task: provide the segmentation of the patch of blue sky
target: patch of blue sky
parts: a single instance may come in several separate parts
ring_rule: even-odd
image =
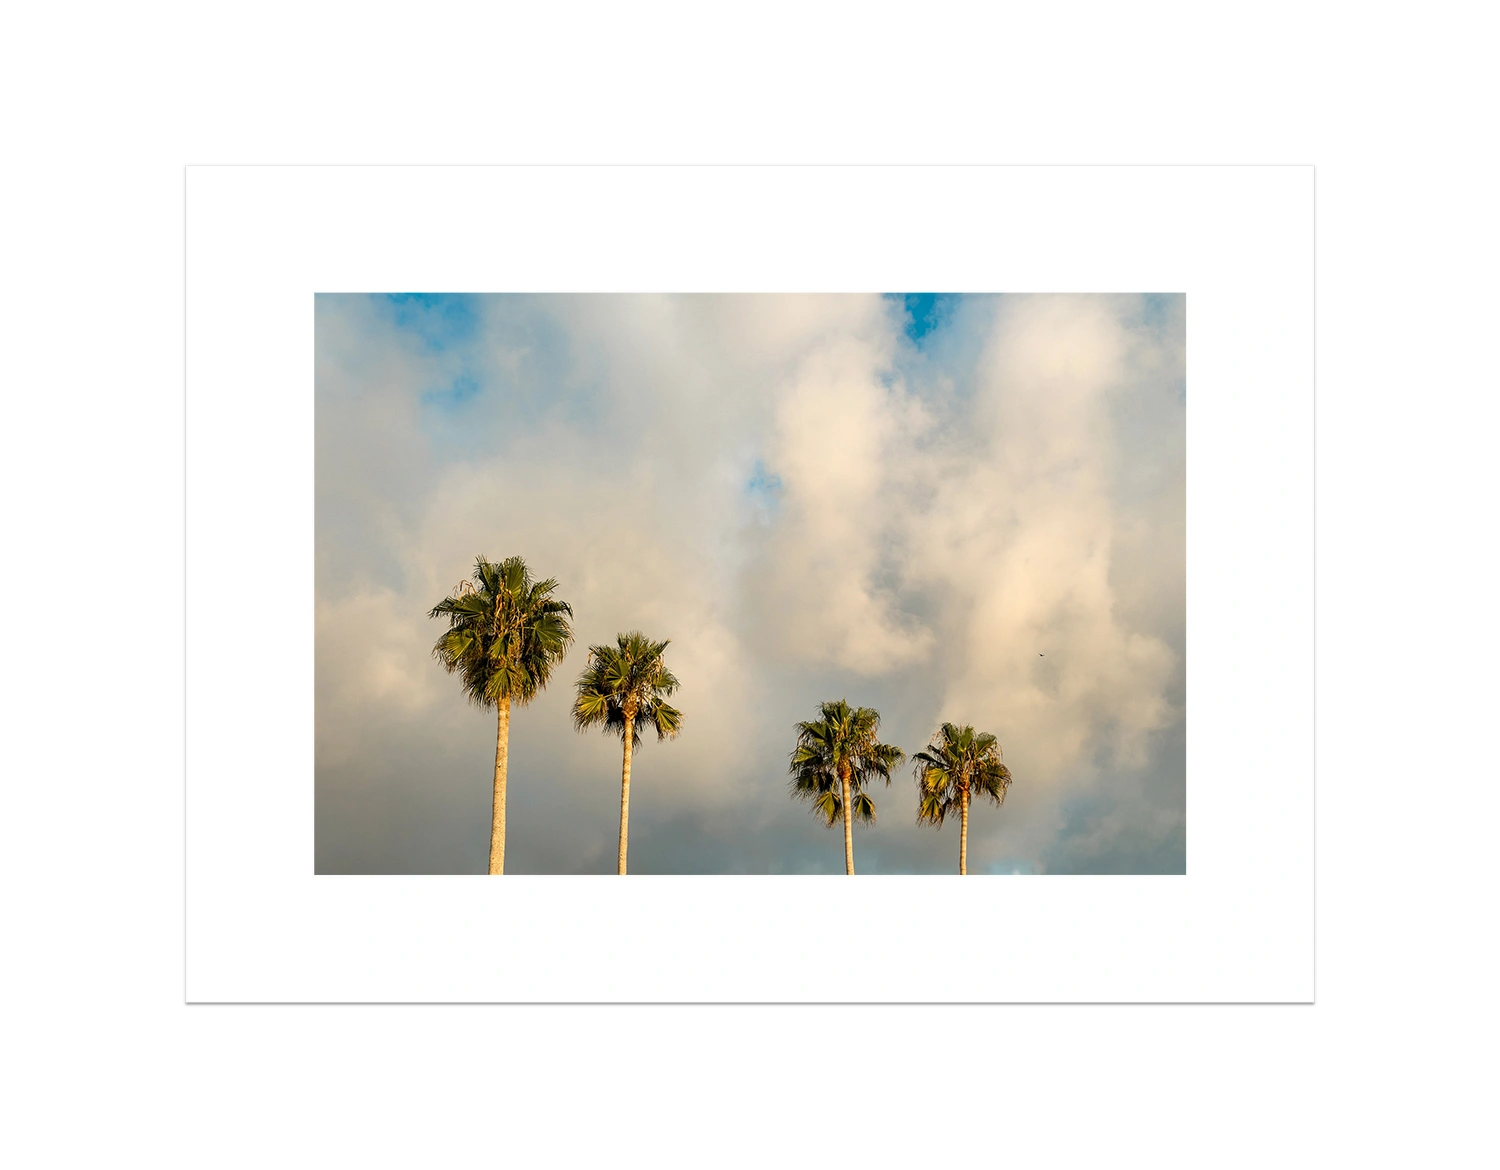
[[[479,381],[466,371],[456,376],[448,386],[425,391],[421,396],[422,405],[452,411],[477,397],[481,389]]]
[[[751,475],[745,485],[745,492],[751,496],[779,497],[783,487],[782,480],[778,474],[768,471],[762,459],[755,459]]]
[[[1184,335],[1181,319],[1185,313],[1185,293],[1155,293],[1142,295],[1141,322],[1156,333],[1160,340],[1173,335]],[[1184,378],[1178,382],[1178,399],[1185,402],[1186,387]]]
[[[467,375],[460,375],[447,386],[431,389],[421,395],[420,427],[440,459],[472,459],[494,453],[496,448],[488,418],[492,411],[479,381]]]
[[[1180,309],[1184,294],[1178,293],[1153,293],[1142,296],[1142,318],[1146,324],[1158,327],[1166,326]]]
[[[421,393],[422,427],[439,451],[450,457],[468,458],[505,453],[548,432],[584,436],[609,433],[620,428],[619,404],[609,390],[607,372],[596,367],[588,350],[579,351],[557,309],[565,305],[555,298],[507,294],[484,298],[415,296],[386,299],[393,312],[405,314],[406,326],[422,338],[432,361],[429,387]]]
[[[923,347],[925,338],[946,323],[951,316],[958,298],[957,294],[928,293],[899,294],[907,320],[905,328],[906,335],[919,349]]]
[[[550,421],[588,432],[618,424],[612,413],[607,373],[597,367],[591,347],[578,345],[565,314],[569,298],[506,294],[488,298],[484,333],[485,352],[475,358],[484,362],[487,395],[494,399],[495,421],[508,430],[529,433]]]
[[[904,319],[904,344],[897,347],[892,369],[908,390],[937,408],[940,414],[946,409],[941,403],[966,399],[973,391],[975,370],[995,310],[993,294],[894,294],[889,298],[898,304]]]
[[[397,328],[416,336],[428,351],[441,351],[467,343],[476,337],[479,321],[475,297],[469,294],[397,293],[384,295],[383,299]]]
[[[783,484],[779,475],[768,470],[762,460],[758,458],[754,462],[750,476],[744,484],[743,493],[754,509],[767,521],[778,511],[783,490]]]

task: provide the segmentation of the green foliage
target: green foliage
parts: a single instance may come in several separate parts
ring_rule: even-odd
[[[889,785],[892,770],[905,760],[905,752],[894,746],[878,742],[879,714],[872,708],[851,708],[845,699],[819,704],[820,719],[796,724],[797,741],[789,762],[790,788],[793,797],[812,803],[813,811],[829,828],[843,820],[842,780],[848,779],[853,821],[873,824],[876,813],[874,802],[866,790],[873,780],[882,779]]]
[[[941,826],[946,817],[960,811],[963,793],[968,792],[971,802],[978,797],[988,798],[997,805],[1002,803],[1012,779],[1010,771],[1002,761],[1000,746],[995,736],[988,733],[976,733],[973,727],[945,723],[926,750],[913,756],[919,799],[918,822]]]
[[[552,597],[559,583],[553,578],[534,583],[522,557],[510,557],[499,563],[479,557],[472,577],[430,611],[429,618],[447,617],[450,627],[437,639],[432,653],[450,674],[458,673],[468,700],[487,709],[506,697],[519,706],[527,704],[547,685],[552,669],[562,658],[573,639],[570,605]]]
[[[641,730],[654,726],[659,741],[677,737],[684,719],[681,712],[664,701],[680,687],[677,679],[665,665],[663,654],[670,641],[653,642],[637,631],[617,635],[617,645],[591,645],[588,665],[577,681],[577,695],[573,709],[573,724],[579,733],[595,727],[624,737],[627,722],[631,727],[632,749],[641,743]]]

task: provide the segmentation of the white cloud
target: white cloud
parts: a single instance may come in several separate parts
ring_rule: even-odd
[[[975,429],[950,435],[948,445],[925,464],[932,502],[910,516],[910,541],[924,552],[912,561],[914,577],[949,596],[949,637],[962,646],[944,689],[943,716],[991,727],[1013,746],[1013,764],[1034,778],[1055,781],[1105,742],[1120,765],[1135,766],[1142,761],[1147,736],[1172,719],[1167,697],[1176,657],[1159,635],[1130,628],[1117,610],[1112,575],[1118,505],[1113,494],[1115,463],[1132,455],[1116,446],[1111,400],[1139,386],[1137,359],[1121,317],[1135,302],[1100,298],[1040,297],[1000,302],[981,362],[973,411]],[[1179,532],[1168,532],[1151,548],[1160,580],[1170,582],[1185,572]]]
[[[921,658],[931,642],[930,631],[900,610],[897,590],[905,549],[891,547],[910,505],[903,492],[911,460],[911,440],[930,426],[925,409],[898,384],[888,384],[895,341],[893,323],[886,319],[884,331],[870,339],[835,334],[803,358],[791,378],[773,391],[774,429],[767,446],[767,464],[780,479],[783,491],[777,522],[764,539],[749,570],[766,641],[788,662],[817,665],[830,663],[862,675],[876,675]]]

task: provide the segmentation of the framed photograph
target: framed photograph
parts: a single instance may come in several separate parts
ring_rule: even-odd
[[[1313,179],[1311,168],[226,168],[188,170],[188,653],[187,998],[198,1001],[815,1002],[1308,1001],[1313,995],[1312,511]],[[220,615],[233,614],[237,663],[228,687],[218,665]]]

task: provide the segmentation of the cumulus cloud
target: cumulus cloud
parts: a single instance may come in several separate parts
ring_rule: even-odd
[[[475,555],[522,555],[575,606],[579,643],[552,689],[513,722],[510,856],[517,871],[608,870],[619,779],[615,745],[573,735],[566,722],[569,685],[587,645],[633,627],[669,639],[688,727],[679,742],[645,749],[632,790],[632,870],[802,871],[841,868],[841,854],[784,791],[790,723],[832,696],[879,707],[887,736],[914,752],[943,718],[975,723],[1000,735],[1017,782],[1004,809],[975,819],[971,869],[1181,870],[1183,851],[1183,317],[1181,297],[954,297],[931,333],[919,336],[901,298],[865,296],[560,296],[403,299],[335,296],[317,299],[317,864],[320,871],[483,871],[492,728],[431,660],[427,609],[467,573]],[[879,799],[881,819],[856,845],[863,871],[950,870],[957,843],[911,823],[911,781],[904,776]]]
[[[776,522],[766,527],[751,569],[755,614],[777,656],[793,664],[831,664],[864,676],[877,675],[921,659],[930,647],[931,631],[902,609],[899,585],[905,549],[893,546],[903,535],[908,502],[903,498],[912,438],[930,426],[924,406],[899,384],[887,385],[895,339],[888,319],[873,337],[832,336],[811,350],[771,393],[773,425],[765,453],[779,488]]]
[[[1112,578],[1119,508],[1114,489],[1117,461],[1133,458],[1114,441],[1113,399],[1141,385],[1139,338],[1130,336],[1120,306],[1100,298],[1039,297],[1000,301],[981,362],[972,414],[978,425],[961,449],[933,462],[938,471],[932,504],[919,519],[930,555],[920,563],[923,573],[950,589],[963,657],[945,691],[945,706],[956,712],[975,706],[1017,743],[1021,770],[1050,780],[1066,771],[1098,740],[1107,740],[1116,763],[1140,765],[1149,736],[1173,717],[1167,694],[1177,657],[1158,631],[1133,627],[1116,608]],[[1184,573],[1182,551],[1163,548],[1162,576]]]

